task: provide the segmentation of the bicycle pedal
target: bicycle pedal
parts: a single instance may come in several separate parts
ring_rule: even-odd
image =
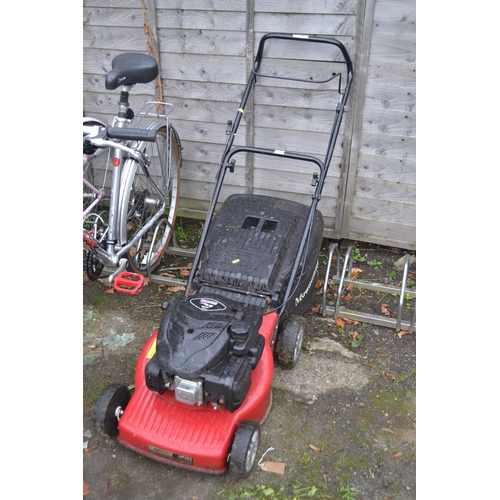
[[[126,271],[120,273],[115,277],[114,282],[114,290],[121,293],[132,295],[136,295],[142,290],[144,283],[144,276],[136,273]]]

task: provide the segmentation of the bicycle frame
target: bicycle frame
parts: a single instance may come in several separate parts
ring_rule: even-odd
[[[129,208],[121,205],[126,189],[129,188],[139,167],[149,176],[148,168],[149,160],[146,154],[142,152],[144,141],[135,141],[129,146],[116,141],[98,138],[92,141],[93,145],[99,148],[93,155],[88,156],[84,155],[84,165],[99,156],[105,151],[113,153],[112,164],[113,166],[109,202],[109,221],[105,248],[101,247],[101,243],[91,232],[84,229],[83,234],[84,250],[94,251],[105,266],[118,268],[107,278],[111,283],[116,275],[125,269],[128,261],[124,257],[139,241],[160,219],[164,213],[167,205],[167,200],[158,188],[156,194],[160,196],[160,201],[147,198],[146,203],[158,205],[158,209],[154,215],[137,233],[132,239],[128,240],[126,222],[120,227],[119,220],[126,221],[123,212]],[[136,126],[146,119],[150,120],[145,129],[155,131],[165,126],[168,132],[168,115],[174,107],[171,103],[149,101],[137,116]],[[84,220],[90,215],[92,210],[104,196],[104,190],[97,188],[83,178],[84,184],[96,194],[96,198],[92,203],[83,213]],[[113,127],[124,128],[133,121],[116,116],[113,121]],[[170,137],[167,132],[167,154],[170,149],[169,145]],[[151,112],[154,106],[158,109],[156,113]],[[125,86],[124,91],[129,92],[129,88]],[[163,114],[158,112],[163,107]]]
[[[84,178],[83,179],[83,184],[87,186],[96,196],[94,200],[83,212],[83,219],[87,218],[86,217],[92,210],[102,199],[103,198],[105,193],[104,190],[100,190],[95,187]]]

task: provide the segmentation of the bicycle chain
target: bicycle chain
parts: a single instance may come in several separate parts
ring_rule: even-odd
[[[97,255],[93,251],[88,251],[86,259],[86,272],[89,279],[93,281],[98,279],[100,276],[104,267],[104,266],[98,259]]]

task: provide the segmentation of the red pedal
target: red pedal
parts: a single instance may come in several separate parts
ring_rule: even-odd
[[[144,276],[139,274],[125,271],[118,274],[114,280],[114,290],[121,293],[132,295],[136,295],[142,290],[144,283]]]

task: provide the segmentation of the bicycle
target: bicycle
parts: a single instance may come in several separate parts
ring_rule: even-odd
[[[105,85],[108,90],[121,89],[117,115],[110,126],[94,118],[83,118],[83,244],[86,255],[85,269],[90,280],[97,280],[105,267],[112,270],[107,280],[117,283],[116,278],[126,271],[133,282],[142,276],[148,276],[160,263],[173,233],[178,204],[180,187],[180,169],[182,165],[182,147],[178,134],[167,118],[174,106],[166,102],[148,101],[136,116],[129,103],[129,93],[134,85],[149,83],[155,80],[159,73],[157,62],[152,56],[139,53],[125,53],[113,58],[111,71],[106,75]],[[135,286],[127,286],[120,291],[135,290]]]

